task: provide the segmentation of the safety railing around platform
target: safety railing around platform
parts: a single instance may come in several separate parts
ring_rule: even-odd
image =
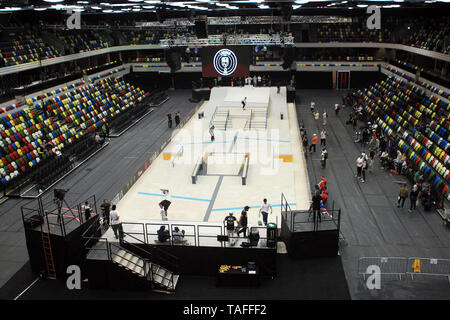
[[[406,275],[407,262],[407,258],[401,257],[362,257],[358,259],[358,274],[363,276],[364,280],[368,276],[372,275],[373,273],[371,266],[376,266],[380,268],[380,274],[388,277],[390,276],[397,277],[400,279]]]
[[[247,228],[248,237],[241,237],[237,236],[237,228],[230,234],[224,225],[197,225],[173,222],[163,222],[145,223],[133,223],[123,222],[122,224],[125,235],[132,235],[135,241],[151,245],[210,247],[241,247],[273,249],[267,246],[268,237],[267,236],[267,227],[263,226],[251,226]],[[229,238],[225,239],[226,235]]]
[[[83,215],[84,211],[82,206],[86,201],[91,205],[94,212],[91,214],[96,214],[97,210],[95,196],[91,196],[81,203],[74,205],[70,205],[64,200],[60,200],[56,198],[46,198],[44,201],[42,197],[32,200],[21,208],[22,217],[25,227],[34,227],[39,225],[41,229],[45,227],[48,233],[56,234],[64,237],[78,226],[86,222],[86,217]]]
[[[334,209],[334,201],[331,209],[327,209],[323,204],[318,212],[314,212],[312,206],[307,210],[292,210],[284,194],[281,194],[281,209],[282,225],[284,224],[289,228],[290,232],[294,232],[327,231],[336,230],[340,233],[340,225],[341,209]]]

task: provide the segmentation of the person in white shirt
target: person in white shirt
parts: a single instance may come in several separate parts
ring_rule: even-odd
[[[312,113],[314,113],[315,109],[315,103],[316,102],[312,101],[311,102],[310,108]]]
[[[361,155],[357,158],[356,163],[357,169],[357,173],[356,177],[360,178],[362,180],[361,176],[362,170],[362,168],[364,164],[364,160],[363,155]]]
[[[259,216],[261,216],[262,214],[264,225],[268,226],[267,225],[268,219],[269,210],[271,215],[272,213],[272,208],[271,204],[267,203],[267,199],[263,199],[263,203],[260,209]]]
[[[84,212],[85,217],[85,221],[86,221],[90,218],[91,214],[91,209],[87,200],[83,206],[82,204],[82,212]]]
[[[167,215],[167,211],[171,203],[171,196],[168,189],[160,189],[163,193],[165,195],[165,199],[159,203],[159,205],[161,209],[160,213],[162,218],[162,220],[168,220]]]
[[[118,238],[122,239],[124,238],[122,226],[120,219],[120,217],[118,212],[116,209],[116,205],[112,205],[112,211],[110,212],[111,226],[113,230],[115,238],[118,239]]]
[[[326,139],[328,134],[327,133],[326,129],[324,128],[323,128],[320,134],[321,142],[321,146],[326,146]]]
[[[181,230],[181,232],[178,227],[175,227],[172,233],[172,238],[173,242],[179,243],[184,241],[185,230]]]
[[[328,116],[326,111],[324,111],[322,115],[323,119],[323,125],[324,127],[327,123],[327,118]]]

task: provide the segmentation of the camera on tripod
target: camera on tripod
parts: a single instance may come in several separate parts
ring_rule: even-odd
[[[61,189],[54,189],[54,201],[55,203],[59,202],[63,202],[66,194],[69,190]]]

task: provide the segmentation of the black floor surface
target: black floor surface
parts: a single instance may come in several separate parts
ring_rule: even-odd
[[[322,118],[316,123],[310,111],[310,103],[313,99],[321,115],[325,109],[329,115],[326,127],[328,134],[326,145],[329,156],[325,170],[320,168],[320,146],[315,153],[308,154],[307,163],[311,186],[319,182],[321,173],[326,176],[329,192],[328,207],[334,202],[334,207],[342,209],[341,230],[346,241],[342,243],[340,250],[348,283],[353,299],[375,299],[373,293],[361,286],[362,281],[357,274],[358,257],[416,257],[450,259],[450,230],[445,226],[438,214],[433,211],[425,212],[419,209],[412,213],[407,212],[408,199],[404,209],[397,208],[396,204],[399,187],[398,181],[406,181],[406,177],[393,175],[380,168],[378,159],[376,159],[373,173],[367,173],[366,183],[361,183],[355,178],[356,170],[356,159],[363,149],[360,144],[354,142],[354,133],[351,126],[345,124],[351,108],[343,108],[337,117],[334,111],[334,103],[340,103],[344,91],[326,90],[297,90],[297,97],[297,114],[299,121],[304,123],[310,142],[314,132],[318,135],[322,128]],[[388,282],[375,297],[387,299],[394,297],[398,299],[421,298],[427,299],[434,287],[433,296],[450,300],[450,282],[445,278],[436,281],[427,278],[423,283],[416,281]],[[444,284],[443,288],[435,283]]]
[[[350,296],[344,274],[340,257],[327,258],[310,260],[292,260],[286,255],[278,255],[277,262],[277,277],[273,279],[262,279],[260,287],[215,287],[215,277],[195,276],[181,276],[175,294],[169,295],[152,292],[132,292],[97,290],[90,290],[87,283],[82,283],[82,290],[68,290],[63,281],[39,279],[32,287],[19,297],[19,300],[48,299],[86,299],[90,300],[97,299],[124,299],[179,300],[295,300],[330,299],[349,300]],[[0,299],[14,299],[20,292],[16,293],[14,283],[25,283],[34,281],[27,263],[0,291]]]
[[[173,134],[174,129],[168,129],[166,113],[180,111],[182,121],[197,104],[189,102],[191,95],[191,90],[167,91],[170,99],[160,107],[156,107],[154,111],[120,137],[111,139],[110,145],[100,152],[55,186],[54,188],[70,189],[65,198],[69,205],[78,204],[95,193],[99,205],[102,199],[110,199],[115,196],[126,183],[150,156],[155,151]],[[9,199],[0,206],[0,287],[29,260],[25,242],[20,208],[31,200]],[[47,192],[44,196],[44,202],[51,201],[53,196],[52,192]]]

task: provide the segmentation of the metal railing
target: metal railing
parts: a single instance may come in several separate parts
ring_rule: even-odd
[[[409,257],[407,263],[408,269],[406,270],[406,274],[410,275],[412,280],[415,276],[419,275],[423,276],[442,277],[447,277],[450,282],[450,259],[423,258],[415,257]]]
[[[413,281],[415,277],[421,276],[424,277],[440,277],[447,278],[450,282],[450,259],[430,258],[408,257],[410,258],[402,257],[360,257],[358,260],[358,274],[363,276],[364,280],[369,275],[373,274],[368,270],[369,266],[376,266],[380,268],[380,276],[393,276],[397,277],[401,280],[407,278],[408,274]]]
[[[358,260],[358,274],[363,276],[364,279],[372,274],[368,270],[369,267],[374,265],[379,267],[381,275],[394,276],[399,277],[400,281],[405,274],[407,263],[407,259],[402,257],[360,257]]]

